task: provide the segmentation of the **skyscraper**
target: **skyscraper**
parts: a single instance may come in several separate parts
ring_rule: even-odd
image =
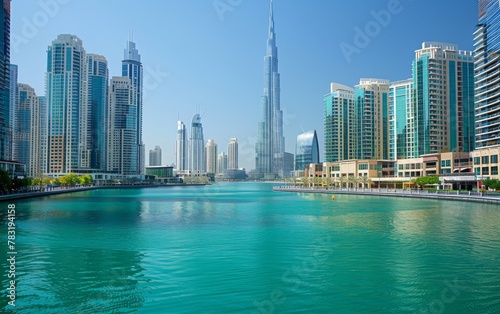
[[[112,77],[109,92],[108,119],[108,134],[107,165],[108,171],[116,172],[122,175],[137,175],[137,160],[139,152],[137,148],[137,105],[135,88],[131,81],[128,77]]]
[[[141,57],[134,42],[128,40],[126,49],[124,51],[124,58],[122,62],[122,76],[128,77],[130,79],[135,91],[135,97],[134,95],[136,110],[136,128],[137,136],[136,134],[137,146],[137,174],[143,174],[145,162],[143,157],[144,145],[142,139],[142,121],[143,113],[142,115],[143,105],[143,67],[141,61]]]
[[[30,86],[26,84],[18,84],[19,98],[19,103],[17,108],[16,119],[17,131],[14,140],[17,144],[15,154],[17,157],[16,161],[18,161],[26,165],[26,172],[29,177],[37,177],[40,173],[40,166],[41,162],[40,153],[40,112],[39,99],[36,94],[34,89]]]
[[[9,106],[10,106],[9,111],[9,117],[10,127],[12,134],[12,138],[15,139],[17,130],[16,123],[17,119],[16,116],[18,111],[17,110],[19,98],[18,87],[18,66],[10,63],[10,82],[9,91],[10,95]],[[19,150],[17,148],[17,143],[14,139],[12,142],[12,152],[8,154],[11,155],[13,160],[18,161],[18,156],[16,155]]]
[[[264,94],[261,101],[262,116],[261,121],[258,126],[258,139],[256,145],[256,171],[259,177],[271,177],[284,175],[284,167],[283,169],[285,140],[283,136],[283,114],[280,108],[280,75],[278,71],[278,49],[276,45],[276,36],[274,28],[273,4],[271,0],[270,9],[269,27],[267,45],[267,53],[264,59]]]
[[[389,99],[390,136],[389,159],[394,160],[408,158],[414,158],[418,157],[415,145],[417,141],[416,136],[416,131],[414,118],[415,114],[415,106],[414,97],[413,78],[406,80],[391,82],[390,86]]]
[[[192,175],[200,175],[205,173],[205,158],[204,139],[200,113],[193,116],[191,127],[191,134],[189,144],[189,151],[188,155],[189,159],[189,164],[188,169]]]
[[[355,114],[357,118],[355,131],[356,145],[356,159],[388,159],[389,155],[389,80],[369,78],[371,79],[361,78],[359,85],[355,86]]]
[[[0,11],[0,90],[0,160],[11,160],[12,140],[12,135],[11,124],[9,120],[10,116],[10,92],[9,92],[10,66],[10,0],[3,0],[3,7]]]
[[[185,125],[182,121],[178,121],[177,135],[176,142],[176,168],[178,172],[180,172],[188,170],[188,146],[187,133]]]
[[[500,33],[500,10],[498,1],[492,1],[478,0],[479,7],[478,28],[474,33],[474,46],[476,47],[474,52],[476,77],[475,80],[475,93],[476,97],[475,106],[475,126],[476,132],[475,136],[476,148],[487,148],[500,144],[500,90],[496,83],[500,78],[500,72],[497,71],[500,66],[500,40],[498,40]]]
[[[238,143],[236,138],[232,138],[231,140],[230,138],[230,142],[228,145],[228,162],[227,169],[238,169]]]
[[[81,120],[80,108],[82,104],[82,93],[85,76],[85,51],[81,40],[76,36],[68,34],[62,34],[57,37],[48,48],[47,55],[46,92],[49,119],[48,140],[48,173],[69,173],[79,167],[80,124]]]
[[[155,148],[154,149],[149,151],[149,166],[161,166],[162,164],[162,151],[160,147],[161,146],[155,146]]]
[[[82,123],[81,136],[81,142],[83,150],[81,153],[82,158],[81,167],[102,170],[106,170],[107,128],[108,88],[108,64],[106,58],[100,55],[94,54],[86,54],[86,86],[83,92],[83,103],[81,107],[81,111],[82,119],[86,122]]]
[[[356,128],[354,90],[353,88],[337,83],[331,83],[330,92],[324,98],[324,158],[325,162],[334,162],[356,158],[356,141],[355,132]]]
[[[413,66],[413,76],[415,93],[417,140],[416,146],[418,150],[417,155],[436,153],[442,151],[459,151],[468,152],[474,149],[474,64],[472,52],[458,50],[457,45],[437,42],[424,42],[421,49],[417,50]]]
[[[308,131],[297,136],[296,149],[294,170],[300,171],[304,171],[307,166],[312,163],[319,164],[319,145],[316,130]]]
[[[39,152],[40,156],[39,155],[40,161],[40,174],[48,173],[47,169],[48,165],[47,160],[48,162],[48,110],[46,96],[39,96],[38,99],[39,99],[40,117],[39,121],[40,129],[40,148]]]
[[[228,160],[227,155],[223,152],[222,152],[218,154],[217,159],[217,170],[219,174],[225,172],[223,171],[227,170]]]
[[[218,173],[217,166],[217,144],[211,139],[209,139],[205,147],[206,165],[206,172],[209,173],[216,174]]]

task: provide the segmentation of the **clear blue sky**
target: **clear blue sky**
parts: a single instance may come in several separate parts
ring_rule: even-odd
[[[44,94],[44,77],[46,66],[46,49],[59,34],[68,33],[76,35],[82,39],[87,53],[103,54],[109,61],[110,76],[121,76],[121,62],[125,45],[131,31],[141,55],[146,75],[143,124],[147,160],[148,151],[158,145],[162,147],[164,164],[173,163],[176,131],[178,117],[188,125],[198,108],[202,116],[205,140],[214,139],[218,145],[218,152],[226,151],[230,138],[237,137],[240,145],[240,166],[249,169],[254,168],[254,146],[260,114],[260,98],[263,93],[263,60],[265,55],[269,12],[269,0],[151,0],[147,1],[47,0],[12,0],[11,62],[19,66],[19,82],[30,84],[40,96]],[[277,40],[281,78],[281,105],[284,112],[284,130],[287,151],[294,153],[296,136],[304,130],[317,129],[322,152],[323,140],[323,96],[329,92],[329,84],[333,81],[353,86],[363,77],[385,78],[393,81],[411,77],[411,65],[415,50],[420,48],[423,41],[439,41],[459,44],[461,50],[473,50],[473,34],[477,20],[477,1],[435,0],[274,0]],[[364,30],[367,26],[371,34],[368,41],[355,43],[356,27]],[[372,13],[387,10],[389,6],[392,13],[379,23]],[[347,58],[340,48],[350,44],[358,50]],[[53,4],[45,9],[41,3]]]

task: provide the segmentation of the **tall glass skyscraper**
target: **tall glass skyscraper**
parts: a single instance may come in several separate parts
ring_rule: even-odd
[[[217,144],[211,139],[209,139],[205,147],[206,165],[206,171],[207,173],[216,174],[218,173],[217,166]]]
[[[10,68],[10,85],[9,90],[10,96],[9,107],[10,105],[9,112],[9,117],[10,127],[12,134],[12,138],[15,139],[17,130],[16,122],[17,122],[16,116],[18,111],[17,110],[19,99],[18,86],[18,66],[11,63]],[[12,142],[12,151],[11,155],[13,160],[18,161],[18,156],[16,155],[19,150],[17,148],[17,143],[14,139]]]
[[[361,159],[388,159],[389,155],[389,81],[381,79],[367,79],[361,78],[359,85],[355,86],[355,114],[357,117],[355,135],[357,142],[356,146],[357,150],[356,154],[356,158]]]
[[[285,140],[283,136],[283,114],[280,108],[280,75],[278,71],[278,49],[276,45],[276,35],[274,29],[273,4],[271,0],[268,38],[267,43],[267,54],[264,60],[264,94],[262,97],[262,119],[258,126],[258,139],[256,145],[256,171],[259,177],[265,177],[284,176],[284,154]]]
[[[134,85],[128,77],[112,77],[109,92],[108,121],[108,136],[107,165],[108,171],[113,171],[125,176],[130,175],[137,175],[137,160],[138,156],[137,141],[137,109],[136,94]]]
[[[189,165],[188,169],[192,175],[200,175],[205,173],[205,157],[204,140],[202,123],[200,114],[195,114],[192,120],[191,131],[191,135],[189,143]]]
[[[177,135],[176,140],[176,168],[178,172],[180,172],[188,170],[188,146],[187,133],[185,125],[182,121],[178,121]]]
[[[329,94],[325,95],[324,100],[324,158],[325,162],[334,162],[356,158],[356,139],[355,135],[356,125],[354,89],[344,85],[336,83],[331,83]]]
[[[82,114],[85,121],[82,125],[82,132],[81,141],[84,145],[84,149],[81,154],[82,158],[82,167],[100,170],[106,170],[107,128],[108,86],[108,63],[105,57],[95,54],[87,54],[86,59],[86,76],[87,84],[84,93],[84,99],[82,107]]]
[[[415,145],[416,141],[416,137],[414,117],[415,115],[413,79],[408,79],[400,81],[391,82],[389,96],[390,137],[389,159],[394,160],[408,158],[414,158],[418,157]]]
[[[0,160],[11,160],[12,150],[12,134],[10,118],[10,91],[9,93],[10,70],[10,0],[3,0],[3,7],[0,11]]]
[[[26,165],[26,172],[29,177],[35,177],[40,175],[40,166],[41,162],[40,149],[40,112],[39,99],[36,94],[34,89],[30,86],[26,84],[18,84],[19,98],[19,103],[17,109],[16,119],[17,131],[14,140],[17,144],[15,154],[17,157],[16,161],[20,162]]]
[[[478,28],[474,34],[474,42],[475,49],[474,53],[475,63],[475,126],[476,132],[475,136],[476,144],[476,148],[485,148],[500,145],[500,89],[497,82],[500,78],[500,73],[498,70],[500,66],[500,9],[498,1],[484,0],[478,0],[479,7]]]
[[[136,122],[137,158],[137,174],[143,174],[145,165],[144,156],[144,145],[142,140],[143,96],[143,67],[141,61],[141,57],[134,42],[128,40],[126,49],[124,51],[124,59],[122,62],[122,76],[128,77],[134,87],[136,94],[134,98],[137,112],[136,113],[137,120]]]
[[[459,151],[468,152],[474,150],[474,64],[472,52],[458,50],[457,45],[437,42],[424,42],[421,49],[417,50],[415,59],[413,63],[413,76],[415,92],[417,143],[417,155],[436,153],[443,151]]]
[[[40,131],[40,147],[39,151],[40,157],[39,155],[40,161],[40,173],[43,174],[48,173],[47,169],[48,165],[47,161],[48,159],[48,112],[47,101],[46,96],[39,96],[38,99],[39,99],[40,117],[39,121]]]
[[[308,165],[312,163],[319,164],[319,145],[316,130],[308,131],[297,136],[296,150],[295,159],[295,165],[294,170],[301,171],[305,170]]]
[[[155,146],[155,148],[154,149],[149,151],[149,166],[161,166],[162,164],[162,151],[160,146]]]
[[[228,145],[228,162],[227,169],[238,169],[238,142],[236,138],[232,138],[231,140],[230,138],[230,142]]]
[[[79,156],[81,112],[83,86],[85,77],[85,52],[81,39],[74,35],[62,34],[57,37],[48,48],[47,55],[46,92],[49,118],[48,141],[48,173],[69,173],[79,168],[80,156]]]

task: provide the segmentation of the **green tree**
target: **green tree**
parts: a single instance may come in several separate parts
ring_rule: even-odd
[[[60,182],[62,186],[71,187],[75,186],[76,184],[80,182],[79,178],[76,174],[72,173],[70,173],[59,178]]]
[[[350,183],[352,186],[353,187],[357,190],[358,186],[358,181],[359,181],[357,177],[351,176],[350,175],[347,179],[348,183]]]
[[[370,178],[367,176],[363,176],[359,177],[359,182],[361,182],[363,186],[363,190],[364,189],[368,186],[369,187],[371,186],[372,182],[371,178]]]
[[[439,178],[440,177],[431,175],[432,176],[426,176],[417,178],[413,180],[414,183],[421,186],[429,185],[434,184],[440,184]]]
[[[87,174],[86,174],[79,177],[79,183],[83,186],[88,186],[92,184],[93,183],[93,179],[91,175]]]
[[[12,184],[12,181],[7,171],[0,169],[0,190],[3,191],[7,191],[11,188]]]
[[[482,184],[487,187],[487,188],[496,190],[500,190],[500,180],[496,179],[486,179],[482,181]]]

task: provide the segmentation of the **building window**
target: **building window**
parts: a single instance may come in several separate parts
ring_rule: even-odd
[[[482,167],[482,175],[489,175],[489,167]]]
[[[481,158],[482,164],[489,164],[489,156],[484,156]]]
[[[498,155],[492,155],[491,158],[491,163],[498,163]]]
[[[478,167],[474,168],[474,172],[476,175],[480,175],[481,174],[480,169],[481,168]]]
[[[474,165],[479,165],[480,163],[480,157],[474,157]]]
[[[368,170],[368,164],[364,163],[358,165],[358,170]]]

